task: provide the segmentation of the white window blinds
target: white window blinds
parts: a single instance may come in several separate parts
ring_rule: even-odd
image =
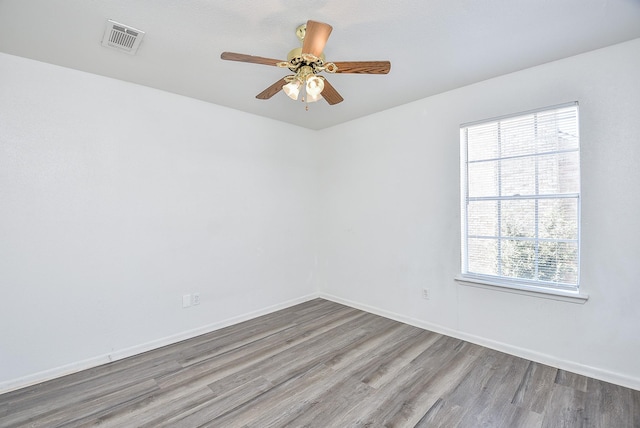
[[[467,125],[461,126],[462,240],[462,275],[538,284],[542,286],[578,288],[579,264],[580,171],[579,160],[578,107],[576,103],[543,110]]]

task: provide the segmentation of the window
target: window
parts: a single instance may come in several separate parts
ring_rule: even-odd
[[[515,284],[577,291],[579,280],[579,247],[580,187],[578,105],[574,103],[542,110],[461,126],[462,274],[465,278],[493,281],[501,285]]]

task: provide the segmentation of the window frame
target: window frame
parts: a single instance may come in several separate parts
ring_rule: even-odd
[[[580,158],[581,148],[579,126],[580,128],[578,102],[576,101],[478,121],[460,124],[460,170],[461,256],[460,273],[455,279],[462,284],[490,288],[498,287],[499,291],[512,291],[521,294],[537,295],[541,294],[562,300],[575,300],[583,302],[587,300],[588,296],[580,292],[581,224],[581,181]],[[468,220],[469,187],[468,174],[469,157],[468,141],[466,133],[469,127],[480,125],[496,123],[507,120],[530,116],[534,116],[541,113],[575,106],[576,112],[575,120],[578,138],[577,149],[567,150],[573,152],[577,151],[578,161],[578,193],[560,193],[539,195],[537,187],[534,198],[528,195],[522,197],[516,196],[508,196],[496,195],[486,198],[490,200],[514,200],[521,199],[534,200],[536,208],[539,201],[544,199],[557,200],[569,198],[575,199],[577,204],[576,221],[576,239],[570,241],[575,241],[577,250],[576,259],[576,285],[533,279],[523,279],[500,275],[494,275],[469,272],[469,259],[468,246],[469,236],[468,229],[469,225]],[[538,213],[534,208],[535,239],[536,245],[546,239],[540,237],[537,231],[538,223],[537,219]],[[537,165],[541,155],[535,154],[533,158],[536,165],[535,175],[536,188],[539,180]],[[536,249],[535,270],[538,271],[540,260]],[[566,150],[557,149],[554,153],[547,152],[543,155],[554,154],[558,155]],[[500,240],[502,236],[499,230],[494,238]],[[497,159],[501,161],[509,157],[502,157],[499,153]],[[554,238],[549,242],[559,242],[563,240]],[[532,157],[529,153],[520,157]],[[490,160],[489,155],[485,160]],[[478,196],[471,199],[477,200]]]

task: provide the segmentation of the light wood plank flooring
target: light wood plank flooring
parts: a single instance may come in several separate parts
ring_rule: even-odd
[[[542,365],[321,299],[302,304],[167,347],[23,389],[0,395],[0,427],[102,426],[107,427],[433,427],[596,427],[611,428],[640,427],[640,392]]]

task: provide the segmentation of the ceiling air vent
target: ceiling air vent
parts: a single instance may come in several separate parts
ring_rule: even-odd
[[[103,36],[102,45],[106,47],[110,47],[133,55],[135,54],[145,33],[142,31],[126,25],[111,20],[107,20],[107,27]]]

